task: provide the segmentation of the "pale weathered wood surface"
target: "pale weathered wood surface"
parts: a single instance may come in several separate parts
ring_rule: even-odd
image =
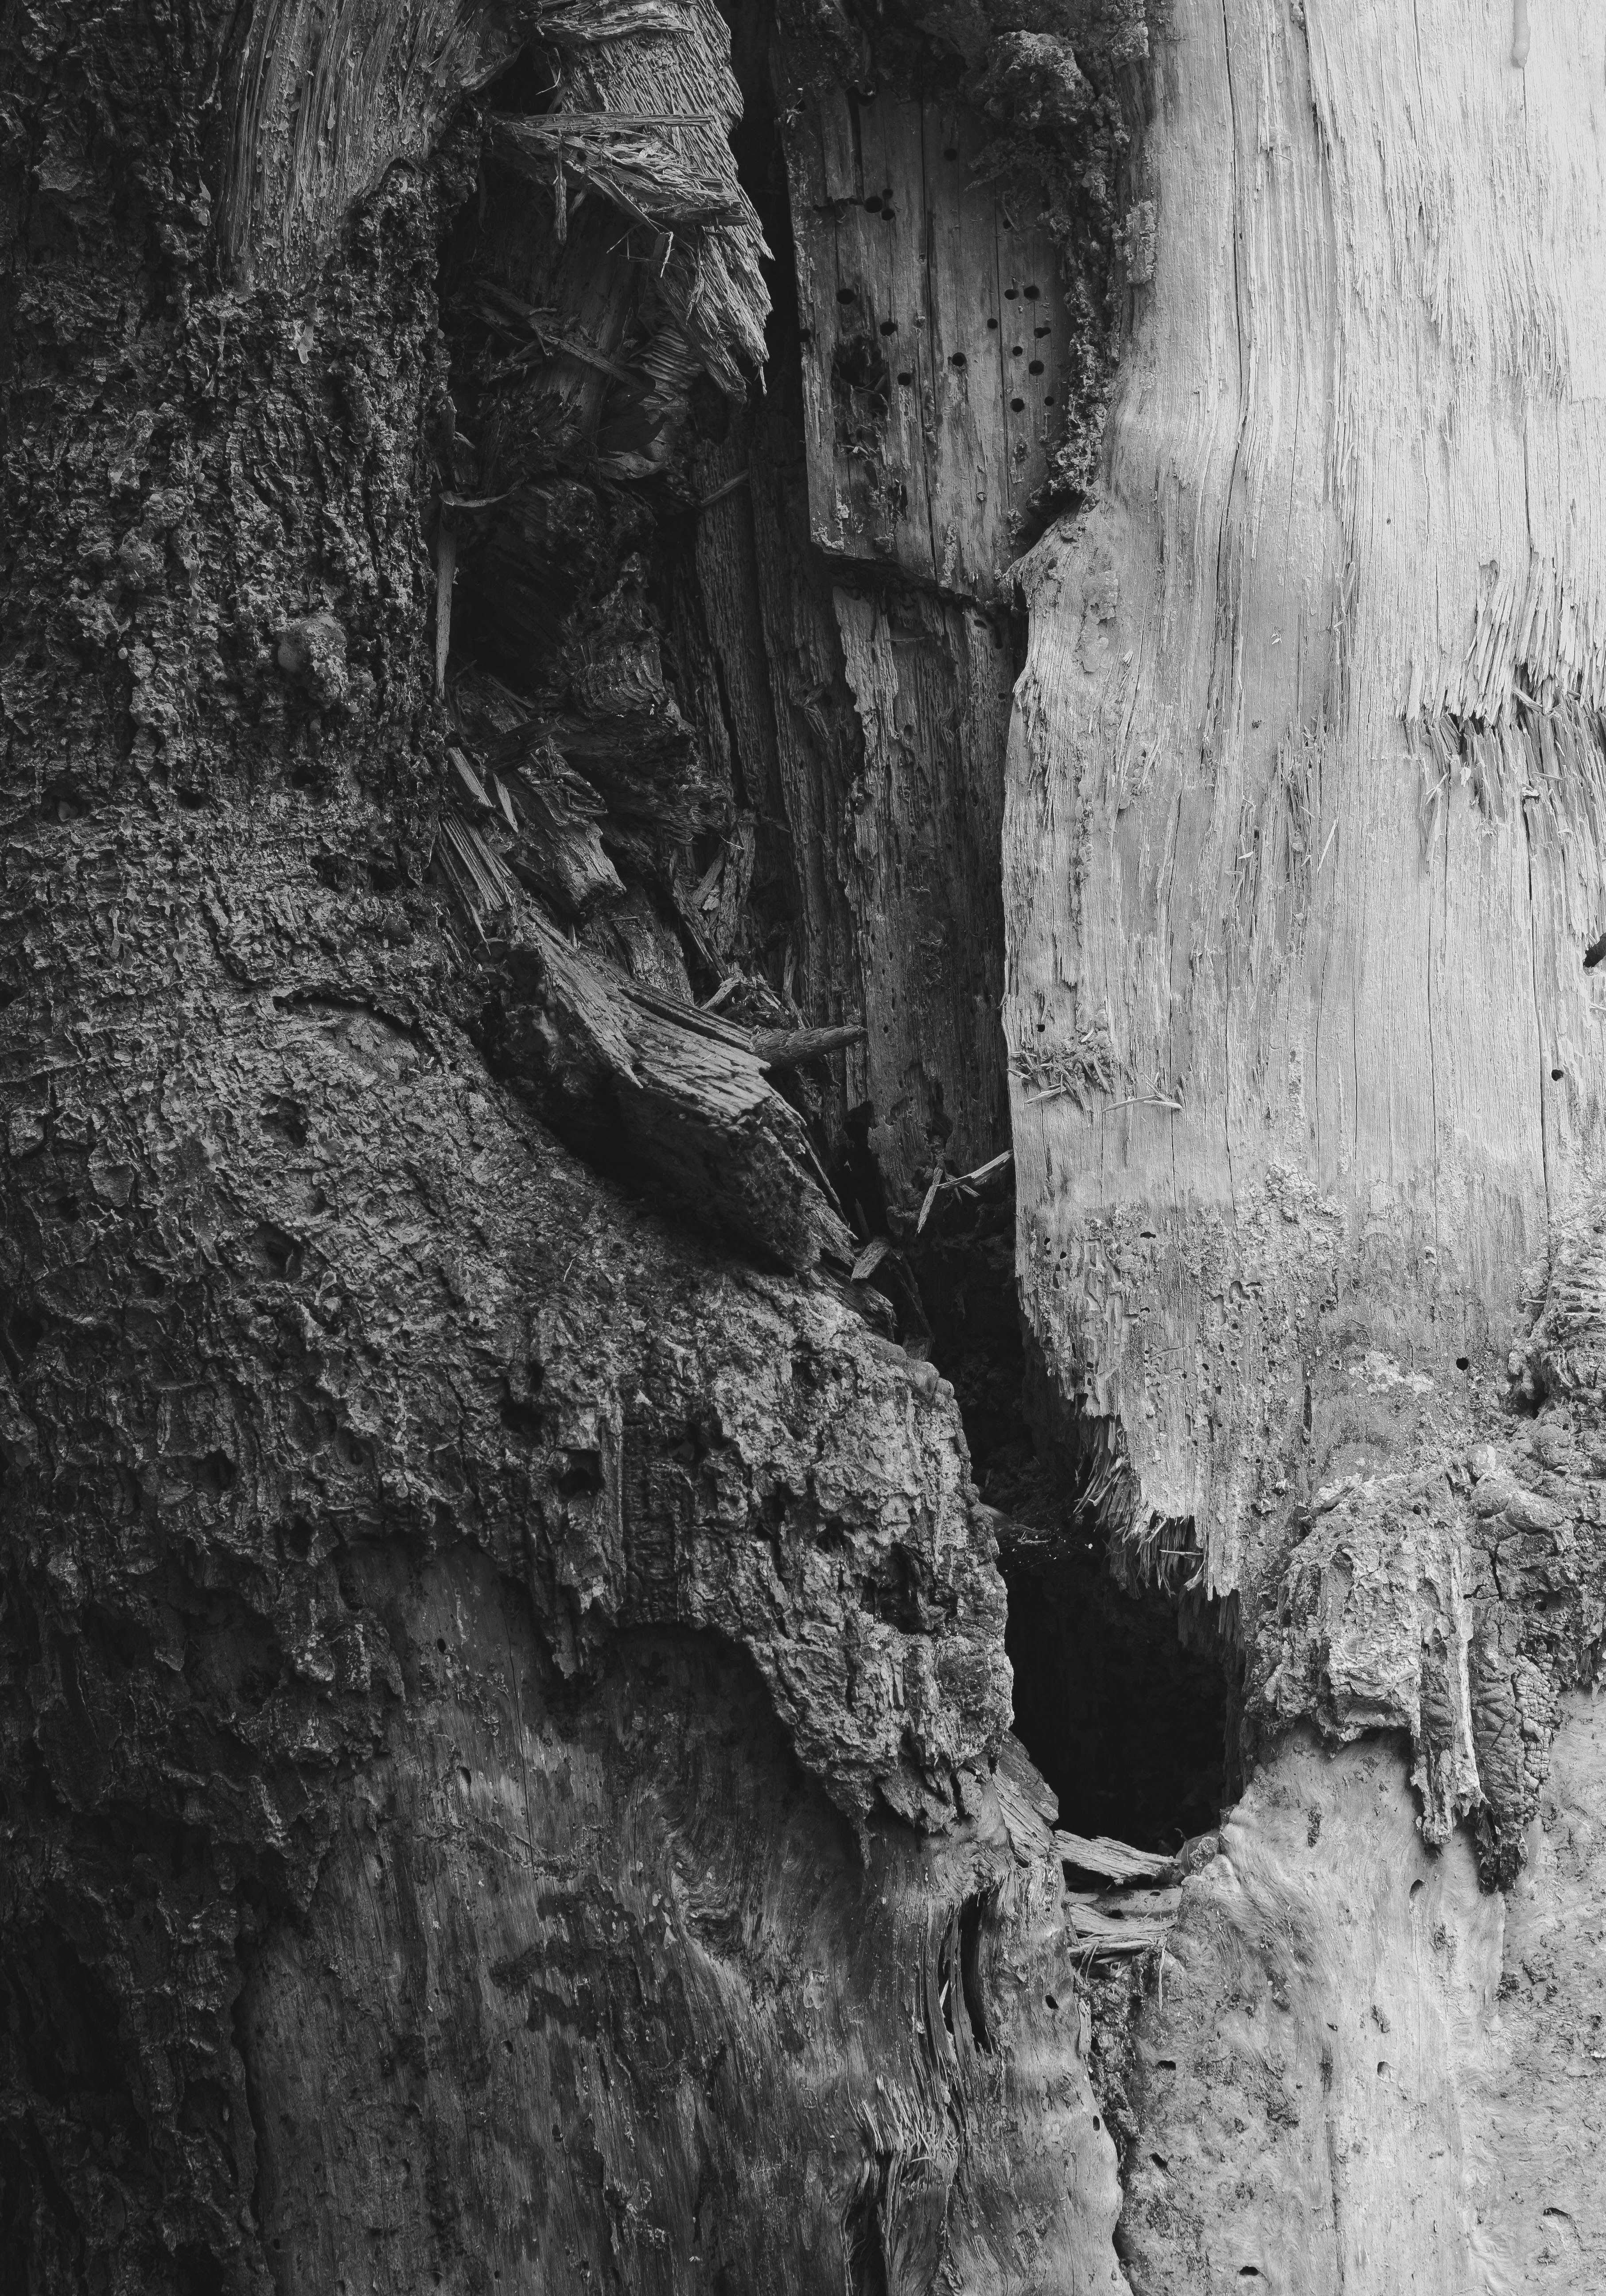
[[[1157,113],[1147,145],[1158,232],[1109,429],[1105,502],[1079,529],[1047,537],[1028,562],[1032,639],[1015,720],[1006,839],[1009,1003],[1025,1298],[1063,1390],[1122,1429],[1141,1517],[1192,1518],[1215,1590],[1240,1583],[1255,1507],[1268,1506],[1337,1347],[1379,1348],[1408,1367],[1499,1369],[1519,1324],[1524,1281],[1598,1138],[1599,996],[1582,955],[1605,924],[1596,827],[1601,774],[1600,390],[1606,377],[1602,22],[1585,11],[1546,13],[1523,72],[1512,65],[1508,12],[1441,0],[1417,8],[1182,0],[1157,50]]]
[[[1529,1865],[1509,1898],[1481,1892],[1464,1835],[1434,1856],[1422,1848],[1404,1764],[1378,1740],[1328,1755],[1295,1738],[1268,1763],[1222,1832],[1223,1853],[1190,1879],[1165,1951],[1164,1985],[1140,2021],[1141,2130],[1128,2181],[1122,2248],[1134,2289],[1178,2290],[1232,2283],[1308,2296],[1391,2296],[1406,2289],[1442,2296],[1508,2296],[1529,2289],[1595,2290],[1606,2276],[1606,2197],[1598,2166],[1606,2119],[1606,1989],[1599,1948],[1606,1720],[1587,1694],[1567,1700],[1552,1775],[1529,1833]]]
[[[1377,1742],[1327,1755],[1296,1739],[1261,1773],[1222,1833],[1223,1851],[1184,1885],[1181,1915],[1166,1943],[1164,1986],[1139,2019],[1141,2136],[1128,2178],[1123,2243],[1132,2287],[1146,2292],[1239,2286],[1304,2296],[1454,2296],[1524,2284],[1489,2276],[1462,2107],[1464,2084],[1485,2068],[1499,2013],[1502,1902],[1482,1893],[1464,1838],[1434,1858],[1421,1846],[1404,1762]]]

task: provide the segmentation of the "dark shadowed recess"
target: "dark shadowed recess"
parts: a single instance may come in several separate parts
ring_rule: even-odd
[[[931,1355],[955,1386],[979,1491],[999,1512],[1000,1562],[1009,1595],[1006,1647],[1014,1672],[1015,1732],[1059,1800],[1061,1826],[1086,1835],[1108,1834],[1139,1848],[1170,1854],[1185,1840],[1214,1827],[1242,1787],[1236,1759],[1235,1665],[1215,1611],[1158,1587],[1130,1594],[1113,1578],[1097,1503],[1083,1496],[1099,1472],[1075,1456],[1075,1431],[1059,1432],[1052,1465],[1041,1455],[1025,1405],[1029,1383],[1039,1416],[1048,1409],[1041,1381],[1029,1382],[1014,1286],[1015,1204],[1008,1172],[968,1201],[946,1199],[934,1210],[918,1266]]]
[[[943,1194],[921,1233],[885,1263],[877,1280],[898,1315],[900,1337],[933,1359],[955,1387],[980,1495],[1000,1512],[1000,1559],[1009,1592],[1008,1651],[1015,1674],[1015,1732],[1060,1800],[1060,1824],[1079,1833],[1109,1833],[1137,1847],[1166,1852],[1214,1825],[1241,1787],[1235,1751],[1234,1663],[1212,1614],[1182,1616],[1171,1591],[1129,1594],[1113,1580],[1095,1507],[1067,1497],[1085,1478],[1041,1456],[1026,1406],[1028,1379],[1015,1284],[1014,1173],[1007,1168],[974,1191]],[[784,406],[802,439],[795,279],[780,140],[763,58],[762,10],[727,6],[747,114],[733,138],[740,171],[771,247],[769,393],[778,414]],[[861,1111],[849,1111],[846,1156],[832,1173],[847,1201],[863,1203],[874,1228],[885,1227],[885,1215]],[[1012,632],[1017,661],[1024,659],[1025,628]]]
[[[714,484],[686,458],[738,434],[749,473],[770,473],[764,495],[788,504],[798,535],[795,579],[830,578],[809,551],[796,275],[780,128],[768,65],[770,11],[749,4],[727,7],[745,115],[731,137],[738,170],[769,245],[768,370],[743,408],[699,383],[663,467],[610,475],[609,455],[654,447],[622,363],[646,355],[628,335],[606,374],[516,349],[520,300],[507,286],[550,226],[539,191],[489,172],[498,196],[469,202],[445,251],[441,285],[462,435],[458,483],[470,507],[461,511],[450,681],[485,671],[570,750],[569,766],[607,800],[596,830],[629,904],[574,896],[581,941],[634,971],[649,942],[665,988],[707,998],[734,958],[782,988],[796,897],[781,797],[729,718],[730,789],[704,787],[689,743],[638,786],[634,745],[622,724],[577,721],[572,694],[594,662],[628,662],[634,582],[662,633],[665,676],[693,718],[696,662],[715,659],[698,619],[694,487]],[[1171,1595],[1124,1593],[1111,1578],[1094,1508],[1078,1496],[1079,1477],[1040,1461],[1025,1407],[1026,1373],[1014,1283],[1015,1210],[1011,1172],[939,1196],[920,1229],[888,1210],[870,1143],[877,1111],[837,1098],[823,1070],[783,1080],[859,1235],[895,1238],[873,1280],[883,1323],[954,1382],[981,1496],[999,1511],[1017,1734],[1059,1799],[1062,1825],[1163,1851],[1215,1824],[1228,1793],[1229,1681],[1212,1620],[1192,1620],[1187,1643]],[[718,853],[728,805],[747,811],[758,834],[737,943],[710,950],[680,909],[665,856],[685,838],[698,872]],[[530,52],[487,94],[490,111],[532,117],[549,102],[552,65]],[[493,393],[515,388],[508,370],[530,375],[528,398],[499,407]],[[616,946],[613,916],[631,904],[632,947]],[[536,299],[571,291],[562,280],[528,287]],[[612,258],[599,242],[597,279]]]
[[[1157,1589],[1131,1595],[1110,1578],[1100,1542],[1072,1535],[1054,1552],[1030,1548],[1005,1563],[1009,1596],[1007,1649],[1014,1671],[1015,1730],[1059,1800],[1061,1826],[1085,1835],[1108,1834],[1142,1849],[1172,1854],[1185,1840],[1215,1828],[1237,1787],[1229,1777],[1230,1679],[1215,1649],[1193,1649],[1182,1642],[1176,1610]]]

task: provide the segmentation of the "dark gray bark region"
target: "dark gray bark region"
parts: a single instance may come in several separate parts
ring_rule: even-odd
[[[483,197],[479,118],[423,100],[369,181],[325,178],[292,229],[271,176],[238,168],[235,103],[278,134],[262,60],[294,12],[131,4],[6,10],[4,901],[0,970],[0,2281],[27,2292],[503,2284],[838,2288],[1108,2252],[1108,2194],[1061,2170],[1094,2137],[1043,1812],[991,1775],[1010,1710],[992,1517],[976,1502],[951,1388],[890,1339],[895,1308],[808,1266],[877,1221],[857,1056],[743,1078],[785,1168],[739,1215],[720,1094],[688,1086],[674,1155],[654,1158],[637,1099],[570,1091],[551,966],[442,861],[442,818],[466,827],[616,998],[628,986],[681,1006],[742,974],[728,1021],[758,1037],[853,1021],[865,992],[840,840],[861,750],[786,390],[675,432],[662,498],[587,482],[593,559],[556,561],[568,589],[519,704],[527,742],[506,810],[468,803],[449,752],[468,736],[435,693],[443,496],[474,499],[457,422],[465,336],[437,324],[443,246]],[[644,727],[584,701],[584,665],[656,660]],[[607,850],[568,870],[575,775],[603,795]],[[524,34],[489,14],[458,59],[481,81]],[[688,902],[714,837],[730,884],[712,913]],[[461,618],[474,615],[475,512],[464,510]],[[603,1178],[544,1128],[543,1112],[630,1185]],[[241,267],[251,222],[287,259]]]

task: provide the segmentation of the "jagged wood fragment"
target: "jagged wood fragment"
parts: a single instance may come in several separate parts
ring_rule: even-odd
[[[504,998],[498,1062],[531,1093],[554,1128],[603,1167],[791,1269],[803,1271],[828,1258],[847,1266],[855,1255],[851,1234],[827,1196],[803,1120],[770,1085],[745,1033],[675,1007],[668,1000],[607,976],[532,916],[501,954]]]
[[[712,124],[712,115],[666,115],[647,126],[646,114],[592,114],[584,130],[577,124],[585,115],[566,114],[498,120],[492,138],[499,156],[544,184],[553,182],[555,168],[564,170],[652,229],[668,230],[739,221],[743,207],[721,185],[712,185],[688,168],[672,132],[676,127]]]
[[[1054,1849],[1064,1864],[1124,1883],[1141,1880],[1164,1881],[1174,1875],[1176,1869],[1174,1859],[1140,1850],[1108,1836],[1087,1837],[1058,1829],[1054,1835]]]
[[[1125,1919],[1067,1898],[1066,1905],[1067,1926],[1078,1947],[1087,1948],[1093,1956],[1140,1955],[1164,1944],[1172,1926],[1169,1919]]]
[[[630,983],[623,991],[635,1002],[677,1025],[752,1055],[768,1070],[787,1070],[863,1040],[867,1031],[861,1021],[819,1028],[750,1029],[721,1019],[705,1007],[687,1007],[638,983]]]
[[[865,1040],[868,1032],[862,1021],[788,1030],[755,1030],[753,1047],[763,1065],[772,1071],[792,1068]]]
[[[766,357],[765,323],[770,303],[759,266],[766,249],[755,213],[738,181],[728,133],[742,115],[742,100],[729,65],[729,33],[711,0],[688,0],[674,38],[664,38],[655,29],[578,48],[567,54],[554,107],[561,114],[612,114],[623,123],[651,118],[681,123],[655,132],[622,125],[611,130],[618,159],[587,154],[581,164],[598,168],[598,187],[664,233],[655,255],[655,288],[700,362],[729,398],[741,399],[747,390],[743,368],[762,369]],[[662,172],[647,176],[627,153],[645,158],[650,148]]]
[[[603,800],[584,777],[570,767],[522,700],[488,672],[477,669],[455,680],[450,698],[454,715],[491,778],[515,839],[505,857],[518,881],[566,918],[581,919],[601,902],[622,893],[622,882],[601,843],[599,824],[606,815]]]

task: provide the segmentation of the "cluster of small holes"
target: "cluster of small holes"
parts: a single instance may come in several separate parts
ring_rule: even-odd
[[[1006,301],[1024,299],[1034,302],[1040,300],[1042,291],[1037,283],[1029,283],[1023,287],[1009,286],[1004,291]],[[868,211],[891,216],[890,190],[879,197],[869,197],[863,202]],[[837,302],[845,308],[860,302],[859,290],[844,285],[837,289]],[[1038,356],[1028,359],[1025,373],[1035,381],[1046,374],[1045,361]],[[957,373],[968,371],[968,359],[963,351],[951,353],[948,365]],[[900,323],[889,318],[879,323],[878,332],[887,340],[900,333]],[[1017,391],[1009,398],[1011,411],[1018,415],[1025,411],[1026,398]],[[895,381],[902,389],[913,388],[915,378],[910,369],[898,371]],[[1039,325],[1033,328],[1034,341],[1051,337],[1051,326]],[[1026,348],[1024,342],[1011,345],[1012,357],[1025,357]],[[988,332],[999,332],[1001,321],[992,316],[984,322]],[[1045,391],[1042,404],[1051,408],[1056,402],[1052,391]],[[957,160],[958,152],[951,147],[943,152],[946,159]]]

